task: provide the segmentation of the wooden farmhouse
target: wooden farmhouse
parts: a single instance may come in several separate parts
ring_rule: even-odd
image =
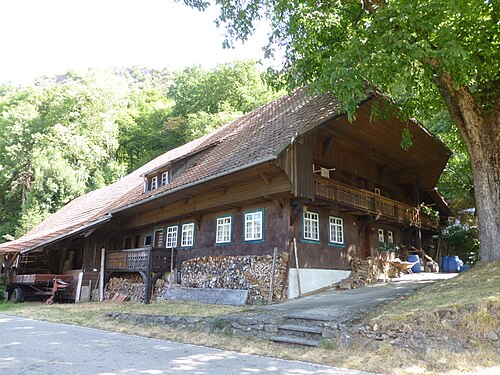
[[[101,270],[101,256],[105,253],[105,282],[113,275],[134,272],[141,274],[146,286],[147,301],[155,281],[174,269],[181,271],[183,262],[189,259],[210,256],[271,255],[276,247],[280,253],[289,253],[295,239],[302,292],[314,290],[338,281],[349,275],[352,257],[376,257],[380,246],[420,247],[429,238],[439,233],[440,223],[448,214],[446,203],[435,189],[436,183],[449,157],[449,150],[415,121],[404,122],[396,118],[371,120],[373,104],[384,101],[371,94],[360,105],[352,124],[340,110],[337,100],[331,95],[311,96],[301,88],[252,112],[198,139],[165,153],[113,184],[76,198],[23,237],[0,245],[5,271],[20,274],[65,273],[70,270],[97,271]],[[290,256],[286,281],[289,298],[297,296],[295,256]],[[409,129],[414,143],[409,150],[402,149],[400,145],[402,129]],[[420,208],[422,203],[434,208],[441,217],[428,217]]]

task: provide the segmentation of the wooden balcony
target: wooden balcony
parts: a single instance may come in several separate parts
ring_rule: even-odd
[[[176,249],[172,249],[149,247],[144,248],[128,249],[117,251],[111,251],[106,254],[105,267],[105,282],[107,283],[112,273],[137,272],[142,276],[146,289],[146,303],[150,303],[151,291],[151,287],[155,285],[156,281],[167,272],[171,272],[175,266],[176,254]]]
[[[421,227],[423,225],[435,229],[439,229],[439,219],[432,219],[421,213],[418,207],[408,205],[404,203],[380,196],[374,193],[356,188],[315,174],[314,178],[315,196],[332,201],[347,207],[354,208],[361,211],[373,214],[380,215],[385,218],[394,220],[399,223],[404,223],[413,226]]]
[[[163,248],[145,247],[146,248],[129,249],[118,251],[113,251],[106,254],[106,270],[110,272],[143,272],[164,270],[166,272],[170,272],[175,262],[175,250]]]

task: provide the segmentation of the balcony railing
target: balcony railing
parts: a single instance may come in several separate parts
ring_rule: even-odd
[[[393,219],[400,223],[407,223],[413,226],[419,227],[422,225],[434,228],[439,228],[439,219],[432,219],[421,213],[417,207],[405,204],[404,203],[383,197],[371,192],[359,189],[316,175],[314,176],[315,192],[316,196],[336,202],[348,207],[351,207],[374,214],[378,214],[388,218]]]
[[[175,266],[176,254],[176,249],[172,249],[149,247],[143,248],[129,249],[118,251],[111,251],[106,254],[105,267],[105,283],[107,283],[113,273],[133,272],[137,272],[142,276],[145,287],[145,302],[149,303],[151,299],[152,289],[158,279],[163,276],[166,272],[171,272]]]
[[[171,249],[150,247],[144,247],[146,248],[129,249],[118,251],[111,251],[106,254],[106,270],[109,272],[140,272],[163,271],[170,272],[173,265],[175,265],[175,259],[176,251]]]

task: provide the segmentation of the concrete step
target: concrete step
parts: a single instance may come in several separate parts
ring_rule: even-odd
[[[273,336],[268,339],[271,341],[285,343],[299,345],[306,346],[319,347],[319,340],[308,339],[299,337],[285,336]]]
[[[296,312],[298,313],[293,313],[284,315],[285,318],[292,320],[299,320],[308,321],[312,323],[319,322],[317,323],[329,322],[333,319],[328,316],[318,314],[314,314],[302,313]]]
[[[312,326],[308,326],[295,324],[285,324],[278,326],[279,331],[280,330],[293,332],[298,332],[301,334],[313,334],[321,335],[323,330],[321,327]]]

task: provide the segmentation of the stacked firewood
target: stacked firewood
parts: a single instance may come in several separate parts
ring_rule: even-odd
[[[371,284],[377,281],[380,274],[380,270],[378,262],[369,257],[370,258],[363,259],[356,257],[351,260],[351,266],[352,270],[350,275],[345,279],[338,283],[338,287],[341,289],[353,289]]]
[[[109,281],[106,287],[105,296],[105,300],[120,302],[128,300],[142,302],[145,300],[145,287],[141,276],[137,274],[131,274],[124,277],[112,277]]]
[[[199,258],[190,259],[182,263],[181,270],[181,285],[186,287],[205,288],[245,289],[249,291],[249,303],[254,303],[259,300],[264,301],[268,300],[270,284],[272,264],[272,255],[254,256],[210,256]],[[283,291],[287,271],[288,253],[282,253],[277,256],[275,269],[273,299],[280,299]]]

